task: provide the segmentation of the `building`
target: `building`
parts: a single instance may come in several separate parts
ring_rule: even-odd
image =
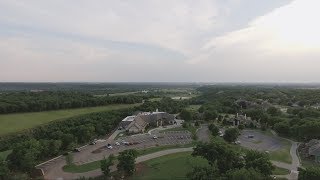
[[[161,112],[155,111],[157,112],[141,112],[138,114],[134,116],[129,116],[122,120],[120,124],[120,128],[124,128],[127,132],[132,133],[141,133],[145,132],[145,131],[148,126],[152,127],[156,127],[166,125],[175,124],[175,120],[174,115],[165,112]]]
[[[303,158],[311,159],[318,163],[320,163],[320,140],[314,139],[313,139],[308,142],[309,143],[301,144],[299,148],[299,152],[300,152]]]

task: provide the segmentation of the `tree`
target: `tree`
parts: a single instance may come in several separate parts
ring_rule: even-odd
[[[4,160],[0,158],[0,180],[7,180],[9,177],[9,173],[10,173],[7,162]]]
[[[252,168],[264,175],[266,177],[271,175],[274,168],[270,160],[269,156],[265,153],[260,152],[252,150],[248,150],[246,153],[245,160],[246,166],[245,166],[247,169]]]
[[[118,162],[117,169],[121,172],[122,172],[126,175],[132,175],[135,170],[135,160],[138,154],[138,152],[137,151],[133,149],[128,149],[130,150],[126,150],[119,153],[118,159],[119,163]]]
[[[210,124],[209,127],[208,127],[213,137],[214,136],[218,136],[219,134],[219,128],[214,124]]]
[[[187,173],[187,178],[191,180],[211,180],[216,179],[219,175],[219,173],[216,167],[215,166],[211,167],[212,166],[205,167],[201,167],[197,166],[193,168],[191,172]]]
[[[14,148],[12,152],[8,157],[9,166],[10,168],[29,172],[33,169],[37,162],[37,160],[41,153],[42,148],[40,142],[34,139],[31,139],[31,140],[20,143]]]
[[[206,121],[210,120],[214,120],[218,117],[218,113],[214,110],[205,110],[204,113],[204,118]]]
[[[245,128],[243,124],[239,124],[238,127],[239,130],[243,130]]]
[[[185,109],[183,109],[180,114],[180,116],[183,120],[187,121],[191,121],[192,119],[192,113],[189,111]]]
[[[243,168],[239,169],[234,169],[227,172],[226,175],[228,180],[260,180],[264,179],[262,174],[261,173],[256,171],[252,168],[247,169]],[[267,179],[266,177],[265,179]]]
[[[304,170],[305,169],[299,169],[299,173],[298,180],[319,180],[320,178],[320,168],[318,167],[310,167],[312,168],[308,168]]]
[[[230,143],[233,142],[235,142],[239,135],[239,130],[236,128],[227,128],[229,129],[225,130],[225,133],[223,137],[224,139],[225,140]]]
[[[68,166],[73,165],[73,155],[70,153],[68,153],[65,158],[66,160],[66,162]]]
[[[290,127],[288,122],[278,122],[280,123],[276,123],[274,126],[275,131],[282,135],[288,136],[290,133]]]
[[[281,115],[281,111],[275,107],[271,107],[267,109],[267,113],[271,115],[272,116],[277,116]]]
[[[192,155],[195,156],[200,156],[208,160],[208,161],[211,166],[215,166],[216,163],[218,169],[220,173],[224,173],[230,169],[237,168],[242,168],[244,165],[244,160],[241,154],[224,142],[215,141],[208,144],[209,143],[200,143],[195,147],[193,152]]]
[[[107,158],[105,158],[99,162],[102,164],[100,166],[103,173],[106,178],[110,178],[110,177],[111,173],[110,175],[111,169],[110,171],[110,166],[113,166],[114,164],[114,162],[113,162],[115,158],[116,157],[112,154]]]

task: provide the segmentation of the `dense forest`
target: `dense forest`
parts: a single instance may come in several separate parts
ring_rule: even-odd
[[[43,92],[4,92],[0,94],[0,114],[12,113],[21,112],[32,112],[52,110],[65,109],[74,108],[89,107],[106,105],[113,104],[126,104],[141,103],[147,96],[135,96],[131,95],[125,96],[109,96],[97,97],[91,94],[87,93],[71,91],[47,91]]]

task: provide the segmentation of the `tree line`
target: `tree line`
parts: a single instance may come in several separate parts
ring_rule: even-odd
[[[66,109],[73,108],[90,107],[107,105],[112,104],[127,104],[140,103],[146,97],[129,95],[130,96],[111,96],[97,97],[91,94],[87,93],[72,91],[47,91],[45,92],[6,92],[0,93],[0,114],[12,113],[23,112],[34,112],[52,110]]]
[[[12,149],[12,153],[7,158],[8,165],[11,171],[16,171],[29,172],[33,169],[35,165],[47,159],[69,151],[81,144],[86,143],[95,138],[108,134],[117,127],[120,121],[125,117],[133,113],[135,109],[126,109],[122,110],[118,110],[88,114],[70,118],[62,121],[57,121],[14,135],[7,137],[1,137],[0,143],[1,151],[5,150]]]

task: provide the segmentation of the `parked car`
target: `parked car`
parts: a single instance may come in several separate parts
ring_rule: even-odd
[[[72,151],[76,152],[80,152],[82,150],[80,148],[76,148]]]
[[[107,148],[110,149],[112,149],[113,148],[111,144],[107,144]]]
[[[241,142],[239,141],[235,141],[235,144],[241,144]]]
[[[119,142],[115,142],[115,145],[120,146],[120,143]]]
[[[254,135],[248,135],[248,138],[254,138]]]
[[[184,139],[184,136],[179,136],[178,139]]]
[[[130,145],[130,143],[128,142],[123,142],[124,145]]]
[[[157,139],[158,138],[155,134],[153,137],[153,139]]]

